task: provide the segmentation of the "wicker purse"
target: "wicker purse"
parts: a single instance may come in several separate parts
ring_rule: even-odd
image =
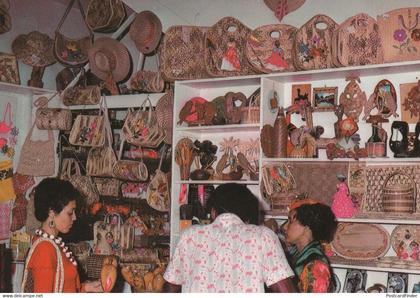
[[[69,109],[53,108],[48,108],[47,105],[49,100],[45,97],[41,97],[36,100],[34,104],[37,108],[35,122],[38,129],[45,130],[62,130],[66,131],[72,129],[72,114]]]
[[[295,67],[299,70],[307,70],[329,68],[333,68],[333,57],[332,53],[331,42],[334,30],[338,27],[337,23],[326,15],[316,15],[307,22],[296,32],[294,44],[294,59]],[[325,29],[320,27],[321,23],[326,27]]]
[[[167,175],[161,171],[161,167],[163,159],[166,154],[163,152],[160,161],[159,166],[149,184],[147,189],[146,198],[148,205],[154,209],[163,212],[169,211],[170,205],[170,187]]]
[[[205,34],[205,53],[204,60],[207,73],[212,76],[234,76],[255,74],[255,72],[246,58],[245,49],[247,37],[251,30],[236,19],[232,17],[225,17],[212,26]]]
[[[420,7],[412,7],[410,8],[401,8],[390,11],[378,16],[377,19],[380,34],[382,38],[384,51],[384,62],[393,62],[415,60],[420,60],[420,47],[418,43],[420,40]]]
[[[253,93],[247,100],[247,104],[245,107],[241,107],[241,121],[239,121],[243,124],[246,124],[259,123],[260,119],[260,88],[253,92]]]
[[[99,194],[102,196],[119,197],[121,181],[115,178],[103,178],[95,177],[93,178],[94,184],[95,184]]]
[[[60,30],[72,7],[75,1],[77,1],[83,20],[86,25],[84,12],[83,7],[80,2],[80,0],[71,0],[68,5],[64,14],[61,19],[55,32],[54,49],[54,53],[58,61],[64,65],[70,67],[78,67],[88,62],[88,57],[87,50],[92,46],[93,40],[93,34],[89,28],[90,27],[86,28],[89,30],[89,35],[79,39],[71,39],[62,34]]]
[[[105,97],[101,109],[103,113],[104,141],[104,145],[101,147],[91,148],[89,151],[86,164],[86,171],[87,175],[92,176],[113,177],[113,167],[117,160],[115,153],[112,147],[112,131],[108,116],[108,110],[106,106]]]
[[[188,80],[204,78],[208,76],[203,60],[205,53],[204,43],[205,33],[208,29],[208,27],[189,26],[173,26],[168,28],[164,35],[161,49],[160,62],[162,75],[166,81],[184,80]]]
[[[153,106],[148,96],[143,102],[139,109],[136,111],[129,110],[122,129],[124,136],[128,143],[133,144],[137,146],[150,147],[154,148],[158,147],[165,137],[165,131],[158,125],[157,120],[156,113],[153,109]]]
[[[101,98],[101,90],[99,86],[95,85],[88,86],[76,86],[70,87],[65,89],[60,96],[65,106],[80,105],[94,105],[99,103]]]
[[[361,13],[347,19],[347,20],[340,24],[334,33],[332,44],[333,55],[335,56],[337,66],[347,66],[366,65],[382,63],[383,61],[383,55],[382,40],[376,20],[368,15],[363,13]]]
[[[158,72],[150,71],[146,71],[140,70],[135,73],[132,77],[130,81],[131,89],[137,90],[140,91],[149,92],[153,93],[162,92],[164,88],[164,82],[161,76],[159,70]]]
[[[50,176],[54,175],[55,169],[54,137],[52,131],[48,130],[48,140],[31,140],[32,135],[35,124],[34,123],[26,137],[21,149],[20,157],[17,169],[17,172],[21,174],[33,176]]]
[[[121,143],[119,152],[118,156],[118,160],[115,164],[113,168],[113,173],[115,177],[122,180],[131,181],[146,181],[148,178],[148,169],[141,158],[141,161],[127,160],[121,160],[123,149],[126,140],[122,140]]]
[[[74,158],[64,158],[62,161],[62,165],[60,179],[66,180],[70,181],[75,188],[82,194],[86,201],[86,205],[89,206],[93,203],[99,201],[99,195],[97,190],[91,178],[91,177],[81,175],[80,166]],[[74,168],[74,172],[72,171]]]
[[[91,0],[88,5],[86,19],[87,24],[91,30],[97,32],[108,33],[116,31],[124,20],[126,16],[124,5],[122,0]]]
[[[289,25],[279,24],[275,24],[273,25],[267,25],[259,27],[252,31],[248,36],[246,46],[246,55],[248,60],[256,71],[264,73],[268,73],[286,71],[296,71],[293,62],[293,48],[294,36],[298,28]],[[279,37],[272,37],[277,33]]]

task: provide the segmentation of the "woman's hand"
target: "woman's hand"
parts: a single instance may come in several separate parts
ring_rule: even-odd
[[[98,293],[102,293],[103,291],[101,284],[100,280],[96,281],[85,282],[84,285],[85,292]]]

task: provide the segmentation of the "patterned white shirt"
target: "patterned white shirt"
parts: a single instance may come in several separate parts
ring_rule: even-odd
[[[225,213],[218,216],[212,224],[204,226],[193,226],[183,232],[174,254],[164,275],[165,280],[173,284],[182,285],[182,292],[264,292],[264,283],[269,286],[294,274],[288,263],[278,238],[271,230],[263,226],[246,224],[236,215],[229,213]]]

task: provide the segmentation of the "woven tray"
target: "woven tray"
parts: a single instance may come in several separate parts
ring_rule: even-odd
[[[412,241],[416,241],[419,245],[420,243],[420,226],[412,225],[397,225],[392,232],[391,237],[391,245],[395,252],[397,252],[399,244],[405,240],[407,235],[411,236],[410,237],[408,241],[410,242]]]
[[[340,256],[347,259],[358,260],[372,260],[384,256],[390,247],[390,238],[388,233],[382,226],[373,224],[345,223],[339,223],[332,245],[335,252]]]

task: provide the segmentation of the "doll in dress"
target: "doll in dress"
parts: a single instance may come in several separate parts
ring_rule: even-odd
[[[283,54],[284,56],[283,51],[280,47],[280,42],[279,40],[275,40],[273,49],[271,54],[265,61],[266,64],[265,67],[273,71],[280,71],[285,69],[289,66],[288,65],[287,61],[284,59]]]
[[[221,67],[221,70],[233,71],[237,71],[241,69],[240,61],[238,56],[238,52],[236,46],[235,40],[231,37],[227,43],[227,48],[223,56]]]
[[[338,174],[337,177],[340,182],[336,185],[337,191],[333,196],[331,208],[333,212],[337,218],[350,218],[357,212],[357,208],[355,207],[347,185],[345,181],[346,181],[346,177],[342,174]]]

